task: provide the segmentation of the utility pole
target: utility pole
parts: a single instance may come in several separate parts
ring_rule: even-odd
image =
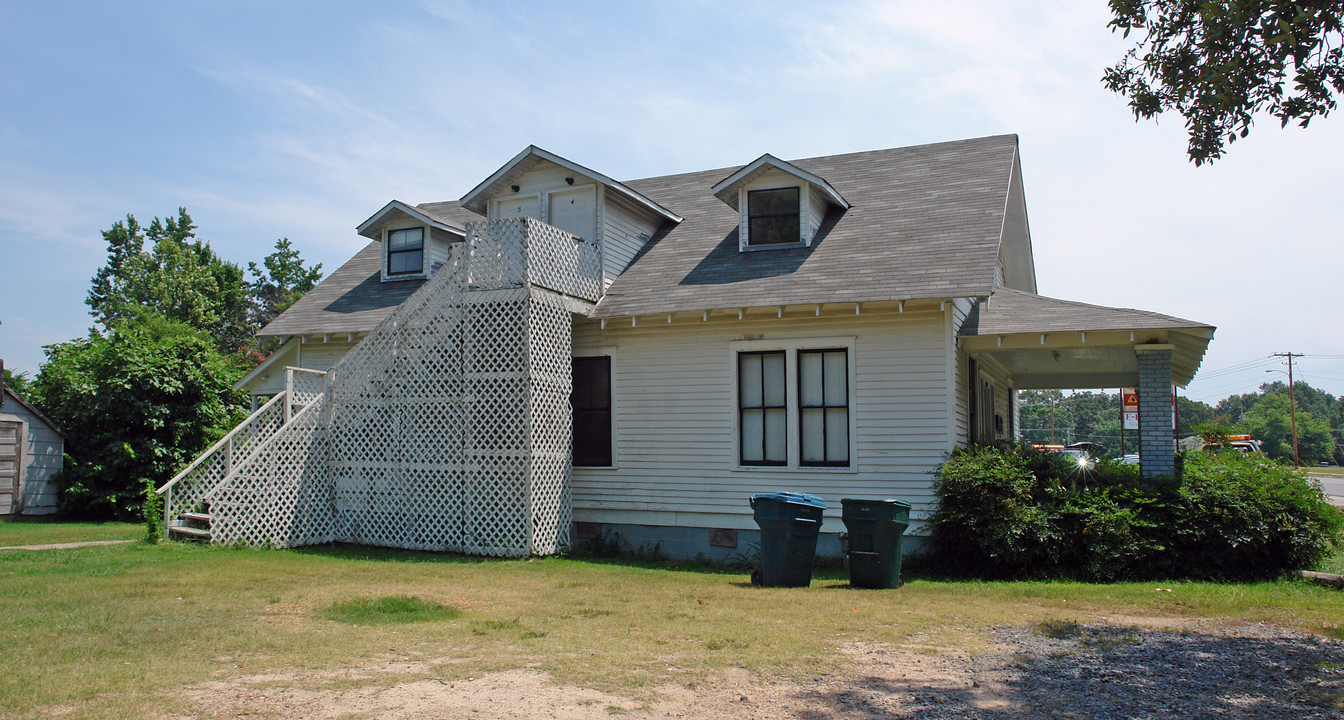
[[[1051,412],[1050,419],[1051,417],[1050,426],[1050,444],[1055,444],[1055,398],[1051,395],[1050,402]]]
[[[1289,352],[1284,353],[1273,353],[1270,357],[1283,357],[1287,359],[1289,383],[1290,411],[1290,419],[1294,464],[1296,466],[1300,466],[1295,418],[1295,405],[1293,373],[1293,366],[1294,358],[1299,358],[1304,356],[1300,354]]]

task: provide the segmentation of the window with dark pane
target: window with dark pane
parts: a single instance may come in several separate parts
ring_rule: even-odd
[[[606,356],[578,357],[572,359],[573,383],[570,401],[573,414],[573,466],[610,467],[612,463],[610,358]]]
[[[785,353],[781,351],[765,352],[745,352],[739,354],[740,461],[742,465],[785,465],[787,461],[787,429]]]
[[[807,466],[849,466],[848,381],[847,351],[843,349],[798,351],[800,463]]]
[[[415,274],[422,273],[423,266],[424,228],[410,228],[409,229],[393,230],[388,233],[387,245],[388,275]]]
[[[751,246],[794,244],[801,242],[800,227],[800,200],[799,189],[795,187],[766,190],[748,191],[748,214],[749,222],[747,244]]]

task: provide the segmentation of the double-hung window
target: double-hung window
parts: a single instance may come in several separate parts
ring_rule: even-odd
[[[799,187],[784,188],[749,191],[747,195],[748,215],[747,247],[795,244],[801,243],[800,206]]]
[[[387,239],[387,259],[388,275],[397,275],[418,274],[423,273],[424,228],[409,228],[389,231]]]
[[[742,349],[736,353],[738,392],[738,462],[740,466],[851,467],[851,396],[850,347],[801,347],[786,341],[787,349],[769,350]]]
[[[740,464],[745,465],[787,465],[787,418],[785,353],[781,351],[766,352],[743,352],[738,355],[739,398]]]
[[[798,350],[799,421],[801,464],[805,466],[849,466],[849,398],[847,350],[843,349]]]

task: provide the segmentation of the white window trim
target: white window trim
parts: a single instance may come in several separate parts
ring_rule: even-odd
[[[612,464],[608,466],[585,466],[573,465],[571,460],[571,467],[573,471],[608,473],[619,470],[618,400],[616,376],[617,362],[617,348],[613,344],[604,346],[573,347],[571,357],[608,357],[610,364],[609,389],[611,405],[611,438]]]
[[[733,389],[732,398],[733,413],[730,470],[736,472],[850,474],[858,473],[860,462],[856,450],[856,389],[857,385],[855,352],[856,336],[827,336],[769,340],[729,341],[729,375]],[[848,432],[850,465],[845,467],[805,466],[801,464],[797,355],[799,350],[821,350],[826,349],[846,349],[848,379]],[[785,465],[761,466],[741,464],[741,434],[739,352],[785,351],[787,460]]]
[[[432,234],[431,228],[422,224],[408,224],[404,225],[394,225],[382,228],[382,249],[381,254],[382,278],[383,282],[394,282],[408,280],[422,280],[428,277],[427,267],[430,263],[430,249]],[[389,236],[391,232],[413,229],[420,228],[422,232],[422,264],[421,271],[416,273],[391,274],[390,269],[390,249]]]

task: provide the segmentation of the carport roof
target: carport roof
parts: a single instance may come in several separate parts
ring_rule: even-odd
[[[1153,312],[1126,308],[1114,308],[1052,298],[998,286],[987,299],[979,299],[957,332],[964,351],[990,355],[1013,374],[1017,389],[1058,388],[1095,388],[1129,386],[1137,381],[1136,347],[1171,347],[1172,381],[1182,387],[1193,379],[1215,330],[1214,326]]]

